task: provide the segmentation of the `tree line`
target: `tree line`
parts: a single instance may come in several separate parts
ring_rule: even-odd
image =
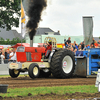
[[[12,40],[8,39],[6,39],[6,40],[1,37],[0,38],[0,45],[14,45],[18,43],[22,43],[20,42],[25,43],[26,42],[25,39],[22,39],[22,40],[17,37],[18,38],[13,38]]]

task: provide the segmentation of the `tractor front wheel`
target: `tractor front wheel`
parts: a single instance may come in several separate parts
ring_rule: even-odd
[[[19,70],[13,69],[9,69],[9,75],[13,78],[14,78],[18,77],[20,73]]]
[[[33,78],[38,78],[40,73],[39,67],[38,64],[34,63],[32,63],[29,67],[28,73],[30,77],[30,78],[35,79]]]

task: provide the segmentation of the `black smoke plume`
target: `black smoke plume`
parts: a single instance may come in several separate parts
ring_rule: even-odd
[[[42,12],[44,9],[45,7],[46,9],[47,4],[47,0],[30,0],[29,3],[29,7],[28,14],[29,20],[26,26],[28,28],[29,32],[30,41],[31,40],[33,40],[33,38],[36,32],[36,30],[38,26],[39,21],[41,20],[41,16]]]

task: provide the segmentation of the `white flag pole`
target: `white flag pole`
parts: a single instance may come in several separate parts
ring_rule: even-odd
[[[26,29],[26,17],[24,8],[22,2],[22,0],[21,1],[21,34],[23,38],[25,37]],[[22,39],[21,41],[21,46],[22,44]]]

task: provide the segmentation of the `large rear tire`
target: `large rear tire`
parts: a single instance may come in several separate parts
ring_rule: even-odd
[[[38,64],[34,63],[32,63],[29,67],[28,73],[30,77],[30,78],[35,79],[33,78],[38,78],[40,73],[39,67]]]
[[[13,69],[9,69],[9,75],[13,78],[15,78],[19,76],[20,72],[19,70]]]
[[[53,56],[51,60],[50,66],[51,70],[52,73],[54,77],[59,78],[67,78],[72,77],[73,73],[74,73],[75,65],[75,60],[74,53],[71,51],[66,49],[63,49],[56,51]]]

